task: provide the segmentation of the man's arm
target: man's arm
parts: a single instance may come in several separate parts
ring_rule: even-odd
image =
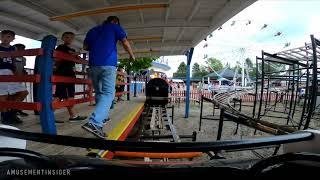
[[[89,47],[87,43],[85,41],[83,44],[83,50],[88,51],[89,49]]]
[[[88,31],[90,32],[87,32],[86,36],[83,43],[83,50],[88,51],[89,51],[89,47],[90,49],[89,45],[92,40],[92,39],[96,39],[94,37],[94,32],[95,34],[94,28],[90,30]]]
[[[130,58],[134,60],[135,58],[135,57],[131,48],[129,41],[125,38],[121,41],[121,42],[123,46],[123,48],[127,51],[130,56]]]

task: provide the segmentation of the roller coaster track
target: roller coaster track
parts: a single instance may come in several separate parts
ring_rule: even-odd
[[[234,89],[236,90],[231,90],[227,92],[222,92],[217,94],[213,97],[212,102],[213,103],[221,109],[224,109],[224,117],[225,117],[237,123],[245,125],[267,133],[274,134],[274,135],[287,134],[292,133],[296,131],[296,129],[284,125],[280,125],[261,120],[262,119],[254,118],[245,112],[241,112],[234,107],[232,105],[234,99],[240,99],[240,97],[244,95],[248,95],[251,91],[247,89]]]

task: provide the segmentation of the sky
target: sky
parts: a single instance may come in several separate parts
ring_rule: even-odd
[[[306,42],[310,43],[310,35],[313,34],[317,37],[320,37],[320,0],[260,0],[250,6],[232,18],[223,25],[221,30],[216,30],[212,33],[212,37],[198,44],[195,48],[192,61],[192,65],[196,62],[203,65],[205,62],[204,56],[213,57],[221,60],[223,64],[229,63],[232,67],[236,62],[249,58],[255,61],[255,57],[261,55],[261,51],[263,50],[267,52],[274,53],[288,49],[303,46]],[[186,56],[166,56],[172,69],[167,73],[170,77],[176,71],[178,66],[182,61],[186,62]],[[282,36],[273,36],[278,32],[282,32]],[[289,47],[285,48],[285,43],[290,43]],[[268,25],[266,28],[262,29],[264,24]],[[208,44],[208,47],[203,48],[204,44]],[[247,25],[247,24],[250,19],[251,24]]]
[[[205,62],[204,56],[213,57],[221,60],[224,64],[228,63],[235,66],[236,61],[241,61],[247,58],[254,60],[256,56],[260,56],[262,50],[272,53],[278,52],[287,49],[303,46],[305,42],[310,42],[310,35],[313,34],[317,37],[320,37],[320,0],[260,0],[250,6],[232,18],[223,25],[221,30],[216,30],[212,33],[212,37],[198,44],[195,49],[192,61],[192,65],[196,62],[203,65]],[[168,59],[169,65],[172,69],[166,73],[170,76],[176,71],[178,66],[182,61],[186,62],[186,56],[167,56],[163,59]],[[17,36],[14,43],[24,43],[28,49],[40,47],[41,42]],[[27,67],[32,68],[34,63],[33,58],[28,58]],[[278,32],[282,32],[282,36],[273,36]],[[289,47],[285,48],[285,43],[290,43]],[[262,30],[264,24],[269,25]],[[209,47],[202,48],[206,43]],[[251,24],[246,25],[250,19]]]

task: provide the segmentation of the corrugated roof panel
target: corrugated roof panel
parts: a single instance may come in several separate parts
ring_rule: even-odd
[[[101,23],[110,15],[117,15],[121,19],[121,23],[128,33],[128,37],[160,37],[161,40],[147,44],[138,43],[138,49],[147,49],[150,47],[155,47],[160,48],[161,52],[157,54],[169,55],[170,54],[182,53],[192,45],[194,46],[213,30],[229,19],[244,8],[257,0],[160,0],[94,0],[90,1],[86,0],[11,0],[6,1],[0,1],[0,16],[9,16],[0,18],[2,27],[11,27],[15,30],[21,32],[25,37],[38,38],[48,33],[48,32],[58,36],[64,31],[74,31],[77,35],[77,46],[82,46],[83,38],[87,31],[96,25]],[[166,3],[170,2],[169,7],[165,8],[122,11],[121,12],[100,14],[92,16],[83,16],[61,21],[50,21],[49,17],[98,8],[110,6],[157,3]],[[144,23],[141,21],[142,15]]]

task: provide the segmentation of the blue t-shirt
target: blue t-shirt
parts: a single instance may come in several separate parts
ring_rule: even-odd
[[[8,57],[4,57],[6,58],[0,58],[0,69],[9,69],[13,71],[13,72],[15,71],[14,58]],[[4,52],[14,51],[16,50],[14,46],[6,47],[0,46],[0,53],[1,51]]]
[[[92,66],[116,66],[117,64],[117,42],[122,40],[127,37],[126,33],[123,28],[119,25],[110,23],[106,24],[105,24],[97,26],[91,29],[87,34],[84,42],[88,45],[89,49],[89,65]]]

